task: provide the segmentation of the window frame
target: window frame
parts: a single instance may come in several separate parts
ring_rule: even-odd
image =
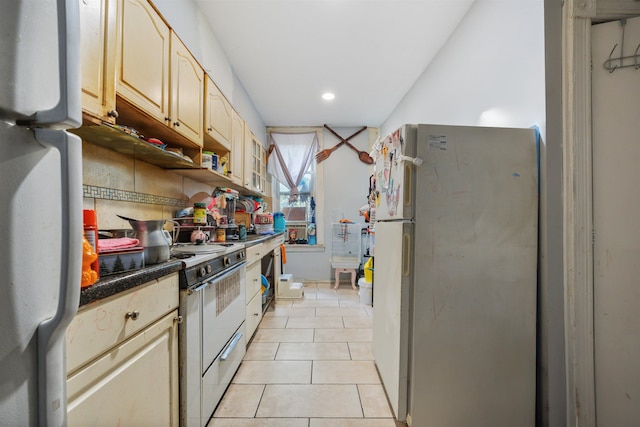
[[[311,193],[314,199],[316,205],[315,212],[316,236],[316,245],[291,245],[291,247],[305,248],[320,247],[324,247],[324,198],[323,175],[323,162],[315,162],[315,175],[312,179],[312,186]],[[270,136],[271,132],[278,133],[304,133],[315,132],[318,140],[319,151],[323,146],[323,127],[267,127],[267,140],[270,141]],[[280,183],[274,176],[272,179],[272,203],[274,212],[282,211],[280,204],[280,193],[279,189]]]

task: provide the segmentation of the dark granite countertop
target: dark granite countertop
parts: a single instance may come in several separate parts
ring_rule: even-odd
[[[108,276],[101,278],[93,285],[82,290],[81,293],[79,307],[132,288],[136,287],[174,272],[179,271],[182,267],[182,262],[178,259],[171,259],[166,262],[145,267],[141,269]]]
[[[171,259],[166,262],[150,266],[137,270],[114,275],[110,275],[99,279],[95,284],[82,290],[81,293],[79,306],[81,307],[92,302],[111,296],[123,291],[136,287],[182,269],[182,262],[177,259]],[[249,234],[246,241],[238,242],[243,244],[247,247],[259,244],[285,233],[279,232],[274,234],[264,235]]]

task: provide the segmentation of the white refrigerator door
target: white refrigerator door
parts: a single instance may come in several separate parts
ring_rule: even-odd
[[[80,35],[79,0],[13,0],[9,2],[3,2],[0,17],[0,27],[2,31],[0,42],[0,119],[24,122],[18,124],[63,129],[80,126],[82,119],[81,112]]]
[[[416,125],[404,125],[376,144],[375,149],[376,207],[376,220],[397,220],[414,218],[414,201],[413,175],[416,167],[411,162],[415,153]]]
[[[535,131],[531,129],[502,129],[424,126],[419,128],[419,155],[426,160],[417,173],[419,199],[417,205],[415,251],[415,280],[412,297],[413,305],[410,406],[413,425],[462,427],[533,426],[535,422],[536,380],[536,296],[537,270],[537,156]]]
[[[409,342],[409,299],[412,277],[412,265],[413,225],[409,222],[376,222],[376,253],[374,261],[373,304],[373,342],[372,346],[375,362],[395,416],[400,422],[406,419]]]
[[[0,424],[27,426],[35,425],[66,426],[65,331],[78,308],[82,260],[82,172],[81,139],[61,130],[81,124],[79,0],[18,0],[4,3],[0,17],[0,58],[0,125],[0,218],[4,219],[0,233],[0,324],[2,328],[0,335],[0,384],[10,385],[0,402]]]

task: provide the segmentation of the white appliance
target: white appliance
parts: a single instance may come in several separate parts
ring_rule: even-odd
[[[428,125],[406,125],[374,145],[377,200],[375,231],[376,236],[373,305],[373,352],[376,364],[395,416],[401,421],[410,420],[413,426],[533,426],[535,419],[536,316],[538,179],[536,130]]]
[[[81,125],[79,0],[15,0],[3,3],[0,19],[0,215],[3,223],[0,231],[0,424],[10,426],[66,426],[66,377],[65,328],[75,315],[79,303],[82,254],[82,173],[81,140],[63,130]]]
[[[182,258],[183,268],[180,272],[180,303],[179,312],[182,320],[179,327],[180,392],[180,425],[186,427],[205,427],[241,363],[246,351],[245,323],[246,251],[241,243],[211,243],[202,245],[189,244],[172,247],[173,255]]]

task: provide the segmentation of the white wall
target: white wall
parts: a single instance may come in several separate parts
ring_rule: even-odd
[[[266,127],[261,117],[257,112],[250,97],[237,77],[206,19],[193,0],[151,0],[205,70],[211,77],[235,109],[242,117],[257,137],[262,141],[266,141]]]
[[[544,42],[543,23],[543,0],[476,0],[451,37],[415,84],[381,127],[381,134],[387,134],[403,123],[422,123],[511,127],[527,127],[538,124],[544,135],[545,121]]]

